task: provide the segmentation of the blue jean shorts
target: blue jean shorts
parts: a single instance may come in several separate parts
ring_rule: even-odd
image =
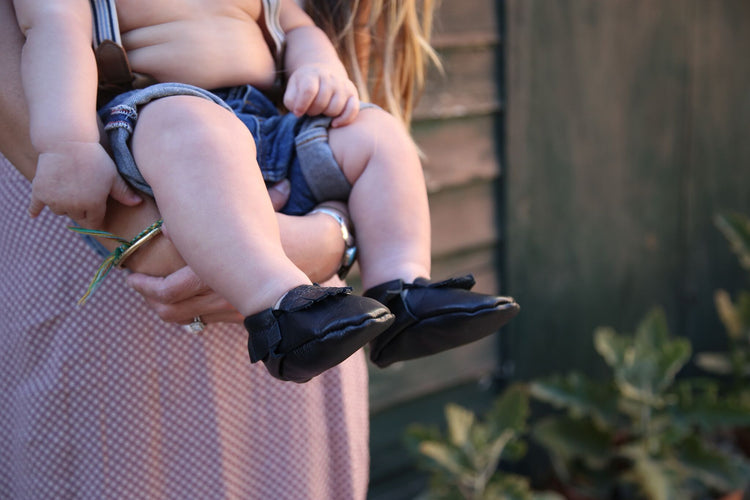
[[[290,113],[282,115],[273,103],[260,91],[249,85],[209,91],[189,85],[176,83],[162,83],[121,94],[98,111],[108,134],[115,163],[124,179],[137,189],[151,196],[153,192],[139,171],[130,149],[130,141],[138,116],[139,109],[153,100],[170,96],[185,95],[205,98],[231,111],[245,124],[255,140],[257,160],[266,183],[270,185],[284,179],[289,179],[291,186],[290,199],[281,211],[289,215],[301,215],[307,213],[321,202],[335,200],[345,201],[348,197],[351,187],[335,159],[328,142],[328,134],[331,118],[323,116],[307,116],[297,117]]]

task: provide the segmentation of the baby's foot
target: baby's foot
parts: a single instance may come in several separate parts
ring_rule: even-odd
[[[519,306],[512,298],[482,294],[469,291],[475,284],[473,277],[470,275],[435,283],[423,278],[417,278],[412,285],[399,280],[390,281],[367,290],[364,295],[373,298],[389,308],[396,316],[395,322],[384,332],[371,342],[371,360],[381,368],[396,362],[426,356],[476,341],[495,332],[519,312]]]
[[[289,291],[276,308],[266,310],[245,318],[244,325],[249,333],[248,348],[252,363],[263,361],[270,374],[281,380],[299,382],[305,382],[343,361],[390,326],[394,318],[387,308],[373,299],[351,295],[351,288],[321,287],[317,285],[301,285]]]

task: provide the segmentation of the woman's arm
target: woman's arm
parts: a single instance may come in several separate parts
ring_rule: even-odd
[[[21,52],[24,40],[16,22],[12,0],[0,0],[0,150],[26,179],[33,180],[36,169],[37,155],[31,144],[29,133],[29,117],[21,82]],[[317,215],[301,218],[279,215],[279,222],[284,249],[293,261],[314,281],[322,282],[334,275],[341,261],[344,246],[338,226],[330,217]],[[143,203],[134,207],[128,207],[110,199],[108,205],[103,229],[126,238],[131,238],[160,217],[153,200],[146,197]],[[133,255],[127,262],[127,267],[136,272],[154,276],[167,277],[181,269],[186,265],[167,238],[160,237]],[[205,310],[189,311],[183,308],[184,317],[177,322],[188,322],[193,316],[210,314],[210,308],[221,309],[226,305],[216,305],[221,300],[215,297],[204,301],[208,292],[191,277],[189,271],[183,271],[168,282],[157,285],[150,284],[148,291],[151,303],[159,303],[161,295],[170,295],[170,303],[174,303],[176,295],[183,302],[192,295],[202,295],[201,306]],[[113,249],[112,241],[102,240],[106,247]],[[283,193],[272,197],[277,200],[284,198]]]
[[[11,0],[0,0],[0,150],[29,182],[34,176],[37,156],[31,144],[28,132],[29,128],[29,119],[20,78],[21,72],[21,53],[23,42],[23,37],[15,21],[15,13]]]
[[[29,116],[31,142],[38,154],[36,170],[33,180],[29,213],[35,218],[46,205],[57,215],[67,215],[84,227],[98,229],[103,221],[107,199],[111,197],[127,205],[136,205],[142,201],[119,175],[113,161],[100,143],[99,123],[96,112],[97,74],[96,62],[91,49],[92,18],[90,4],[85,0],[69,0],[54,2],[43,0],[14,0],[18,24],[25,37],[21,60],[21,75]]]

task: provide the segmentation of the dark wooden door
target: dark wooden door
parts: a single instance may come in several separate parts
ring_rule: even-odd
[[[629,333],[652,305],[665,306],[673,333],[689,336],[696,351],[723,344],[724,338],[712,304],[715,288],[735,289],[748,284],[711,219],[716,212],[725,210],[750,211],[750,2],[739,0],[574,0],[507,0],[507,194],[507,286],[524,308],[511,327],[511,353],[518,378],[573,369],[595,372],[603,368],[592,347],[592,332],[598,325],[610,325]]]

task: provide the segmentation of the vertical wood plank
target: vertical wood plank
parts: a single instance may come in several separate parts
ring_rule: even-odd
[[[688,74],[687,2],[680,1],[595,1],[509,0],[508,6],[508,154],[507,177],[509,202],[507,210],[508,290],[522,304],[522,313],[511,325],[511,353],[519,378],[573,368],[601,370],[601,363],[592,346],[592,330],[603,323],[621,329],[630,329],[652,304],[660,303],[673,312],[678,311],[684,236],[681,180],[686,165]]]
[[[691,161],[687,184],[687,269],[685,285],[686,331],[697,349],[708,348],[724,339],[723,330],[718,321],[712,305],[714,289],[725,288],[733,292],[740,288],[750,289],[750,283],[712,221],[714,214],[720,211],[737,211],[750,215],[750,59],[750,3],[742,0],[730,0],[706,2],[696,0],[693,4],[693,24],[691,32],[691,43],[693,74],[690,98],[691,121],[690,136]]]

